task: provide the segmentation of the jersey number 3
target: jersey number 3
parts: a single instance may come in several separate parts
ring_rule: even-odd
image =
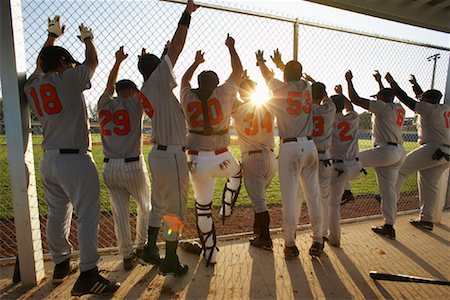
[[[112,119],[115,126],[113,128],[114,133],[121,136],[126,135],[130,132],[130,124],[129,115],[126,110],[118,110],[113,113],[107,110],[101,110],[98,117],[103,118],[100,124],[101,135],[102,134],[106,136],[111,135],[111,130],[104,128]]]
[[[243,120],[244,122],[248,122],[249,126],[245,128],[245,133],[250,136],[256,135],[258,133],[259,129],[259,121],[261,121],[260,123],[261,127],[261,128],[266,129],[267,133],[269,133],[273,131],[273,129],[271,117],[269,113],[267,112],[266,111],[262,119],[260,120],[259,119],[259,116],[254,116],[256,115],[252,113],[245,115],[245,116]]]
[[[42,99],[42,102],[45,113],[50,115],[59,113],[62,109],[61,101],[58,96],[56,88],[50,84],[44,84],[40,86],[39,91],[40,98]],[[38,114],[41,118],[43,115],[42,108],[39,99],[38,95],[34,87],[30,89],[30,94],[33,99]]]

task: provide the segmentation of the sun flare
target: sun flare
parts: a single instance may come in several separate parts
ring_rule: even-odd
[[[270,98],[270,94],[268,89],[266,85],[264,84],[258,84],[256,88],[256,89],[252,95],[252,102],[253,102],[257,104],[261,104],[268,100]]]

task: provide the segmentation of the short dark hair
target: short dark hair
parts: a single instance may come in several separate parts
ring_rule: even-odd
[[[126,79],[122,80],[121,80],[116,83],[116,92],[118,93],[123,90],[129,89],[133,89],[137,91],[138,91],[138,89],[136,85],[133,81]]]
[[[139,72],[143,75],[145,81],[146,80],[147,80],[153,72],[161,62],[160,58],[153,54],[144,54],[146,55],[139,56],[138,63],[138,68]]]
[[[393,90],[390,88],[383,88],[376,94],[377,98],[379,98],[381,97],[386,99],[392,102],[394,99],[394,95],[395,97]]]
[[[293,61],[289,61],[285,66],[284,73],[284,80],[287,81],[297,81],[301,79],[302,75],[302,66],[298,61],[292,60]]]
[[[439,103],[439,102],[443,95],[442,94],[440,91],[433,89],[429,90],[428,90],[421,95],[421,101],[423,100],[430,103],[435,104]]]
[[[205,71],[202,71],[198,76],[198,81],[199,89],[212,90],[217,87],[219,83],[219,79],[217,74],[213,71],[209,70]]]
[[[67,63],[73,63],[79,65],[80,63],[76,61],[70,53],[65,49],[59,46],[49,46],[44,48],[43,48],[39,55],[40,63],[41,68],[44,73],[54,70],[58,68],[60,64],[60,59],[63,59]]]
[[[330,98],[334,103],[336,107],[336,112],[342,112],[343,108],[344,110],[345,97],[342,95],[332,95]]]
[[[315,100],[321,99],[326,96],[326,87],[323,83],[319,82],[316,82],[312,84],[312,98]]]

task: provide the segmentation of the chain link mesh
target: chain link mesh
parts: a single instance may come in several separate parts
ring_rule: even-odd
[[[92,80],[92,88],[84,93],[89,107],[92,129],[93,153],[101,182],[101,197],[102,215],[100,223],[99,248],[116,247],[113,220],[109,202],[109,195],[102,178],[103,158],[96,108],[96,102],[104,90],[109,72],[114,62],[114,53],[122,44],[130,55],[122,65],[118,79],[127,78],[141,85],[142,79],[137,69],[137,57],[143,47],[159,56],[165,44],[173,35],[184,5],[153,0],[141,1],[42,1],[24,0],[22,4],[25,33],[25,43],[27,58],[27,76],[34,70],[36,57],[45,40],[47,16],[61,15],[61,23],[67,25],[67,31],[57,44],[67,48],[77,60],[84,61],[84,45],[77,39],[78,25],[81,21],[93,30],[100,63]],[[335,84],[344,84],[344,72],[349,69],[353,70],[355,86],[360,95],[367,98],[377,92],[377,86],[371,75],[376,68],[383,74],[388,71],[392,73],[402,88],[409,92],[408,75],[414,74],[425,90],[429,85],[433,65],[425,59],[439,52],[441,59],[437,62],[435,89],[445,90],[446,71],[450,52],[427,47],[418,46],[300,24],[298,28],[299,60],[303,65],[304,71],[317,80],[324,82],[330,95]],[[294,23],[215,9],[201,8],[193,16],[186,45],[174,69],[176,77],[180,78],[193,61],[196,50],[204,50],[206,61],[201,68],[215,70],[223,83],[231,71],[228,52],[224,44],[228,32],[235,38],[237,51],[251,78],[264,85],[260,73],[255,64],[254,52],[259,49],[264,50],[267,61],[275,48],[279,49],[285,61],[293,59]],[[0,231],[1,237],[0,258],[16,256],[16,245],[2,104],[0,100],[0,170],[2,175],[0,185]],[[380,214],[379,203],[375,200],[378,190],[373,169],[368,169],[368,173],[352,183],[352,191],[357,199],[342,206],[342,218],[349,218]],[[214,216],[219,235],[250,232],[253,220],[253,209],[244,188],[233,216],[223,226],[217,213],[224,181],[219,179],[216,183]],[[44,251],[48,251],[45,235],[47,211],[39,170],[40,159],[43,153],[41,148],[42,130],[36,118],[32,115],[33,146]],[[281,205],[278,173],[267,191],[272,228],[281,228]],[[399,211],[418,208],[417,184],[415,177],[410,177],[404,185],[398,207]],[[408,111],[404,129],[405,147],[408,152],[417,147],[417,133],[412,112]],[[183,238],[196,238],[196,230],[192,186],[189,193],[189,208]],[[360,123],[360,150],[373,146],[370,140],[370,114],[362,113]],[[143,153],[147,156],[151,148],[148,131],[151,125],[146,119]],[[131,227],[134,235],[136,205],[131,200]],[[262,12],[266,14],[272,13],[234,3],[228,3],[235,8]],[[241,157],[235,136],[231,148],[236,157]],[[71,240],[77,250],[76,226],[72,226]],[[302,213],[301,224],[309,223],[305,206]]]

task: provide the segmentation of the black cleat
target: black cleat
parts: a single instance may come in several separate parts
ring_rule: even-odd
[[[161,260],[158,249],[152,249],[147,245],[142,249],[138,249],[137,252],[137,256],[139,260],[139,262],[143,265],[153,264],[154,265],[159,265],[161,262]]]
[[[168,275],[172,275],[176,277],[179,277],[187,274],[188,270],[188,266],[186,265],[180,264],[179,260],[178,259],[174,260],[171,260],[163,259],[159,265],[159,273],[164,276]]]
[[[428,221],[423,221],[419,219],[413,219],[409,221],[411,225],[412,225],[420,229],[423,229],[428,231],[432,231],[433,229],[433,223]]]
[[[288,247],[286,246],[284,250],[285,256],[287,258],[298,257],[299,255],[299,251],[297,247],[296,246]]]
[[[345,190],[342,196],[341,202],[341,206],[342,205],[350,201],[356,200],[355,199],[355,198],[351,191],[352,190]]]
[[[309,250],[309,255],[313,257],[320,257],[323,251],[324,247],[324,243],[313,242],[313,243],[310,249]]]
[[[78,270],[78,265],[74,262],[70,262],[70,258],[67,258],[67,259],[60,263],[55,265],[53,274],[52,283],[55,284],[60,284],[70,275],[74,273]]]
[[[125,270],[128,271],[134,268],[137,264],[139,260],[139,259],[135,253],[132,253],[130,257],[124,259],[123,261],[123,265]]]
[[[120,286],[120,283],[110,281],[100,275],[97,267],[87,272],[82,272],[78,278],[71,292],[71,296],[81,296],[86,294],[109,295],[114,294]]]
[[[378,226],[372,226],[372,231],[376,233],[384,236],[391,239],[395,239],[396,237],[395,231],[392,225],[390,225],[384,224],[386,225]]]
[[[375,200],[379,203],[381,203],[382,199],[382,196],[378,194],[379,195],[375,195]]]
[[[264,239],[261,237],[257,237],[250,240],[250,245],[255,247],[260,248],[271,251],[273,247],[273,244],[271,239]]]

